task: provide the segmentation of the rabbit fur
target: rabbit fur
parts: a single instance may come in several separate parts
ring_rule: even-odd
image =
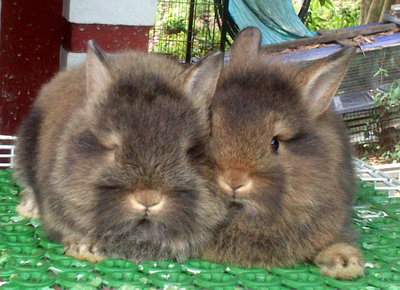
[[[21,126],[18,135],[16,166],[18,178],[26,188],[23,201],[17,211],[26,216],[39,216],[45,230],[50,238],[66,245],[66,253],[77,258],[95,262],[108,257],[124,258],[139,262],[146,260],[184,260],[190,257],[197,257],[202,246],[211,238],[212,230],[225,216],[225,208],[210,189],[208,168],[204,151],[210,130],[208,112],[222,65],[222,53],[212,54],[200,63],[187,70],[168,58],[154,54],[132,51],[111,55],[104,53],[94,42],[90,42],[86,64],[58,73],[50,82],[43,86],[28,117]]]
[[[356,237],[354,231],[350,226],[353,197],[355,190],[350,147],[343,122],[330,108],[331,101],[356,52],[351,48],[342,50],[307,66],[287,63],[272,58],[260,52],[261,34],[256,28],[249,28],[242,31],[236,39],[232,48],[230,65],[223,68],[212,105],[211,137],[207,147],[214,164],[214,174],[219,193],[229,208],[228,216],[222,229],[215,231],[213,241],[204,249],[203,258],[217,262],[234,264],[245,267],[260,266],[266,267],[289,266],[299,262],[314,261],[326,275],[341,279],[352,279],[363,274],[363,257],[355,245]]]

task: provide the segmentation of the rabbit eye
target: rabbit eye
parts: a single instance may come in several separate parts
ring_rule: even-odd
[[[104,192],[110,192],[114,191],[122,189],[121,188],[121,187],[117,185],[99,185],[98,184],[97,189]]]
[[[194,160],[202,158],[204,151],[204,143],[200,141],[198,141],[191,147],[187,150],[187,153],[190,158]]]
[[[80,134],[76,137],[75,142],[76,147],[80,153],[89,154],[97,154],[102,153],[104,149],[102,145],[97,138],[91,131],[87,130]]]
[[[271,143],[272,151],[275,152],[278,150],[279,146],[279,142],[277,137],[274,137],[271,141]]]

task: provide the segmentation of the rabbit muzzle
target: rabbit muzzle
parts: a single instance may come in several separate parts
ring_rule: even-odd
[[[234,200],[246,197],[251,194],[253,187],[253,181],[249,174],[246,170],[239,168],[232,168],[224,170],[218,177],[217,181],[223,193],[224,193],[234,199]]]
[[[149,190],[137,190],[127,197],[128,201],[133,210],[141,212],[145,216],[153,215],[158,213],[164,208],[165,200],[160,190]]]

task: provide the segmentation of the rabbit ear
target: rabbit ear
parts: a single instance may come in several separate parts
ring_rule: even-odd
[[[217,52],[209,55],[201,61],[197,63],[188,70],[184,72],[184,78],[185,86],[184,90],[191,100],[195,107],[201,110],[205,110],[208,112],[210,106],[215,92],[220,72],[222,68],[223,64],[223,53]]]
[[[300,88],[303,99],[313,116],[317,117],[324,113],[329,107],[338,88],[350,65],[352,59],[355,54],[355,48],[345,48],[334,54],[315,63],[299,72],[296,77]]]
[[[231,64],[240,63],[247,63],[250,59],[255,58],[258,54],[260,49],[262,37],[260,30],[254,27],[248,27],[241,31],[236,38],[233,45],[231,49]]]
[[[111,75],[107,61],[104,53],[93,40],[89,40],[88,45],[87,59],[86,68],[86,73],[87,91],[88,101],[96,103],[104,96],[105,91],[111,82]]]

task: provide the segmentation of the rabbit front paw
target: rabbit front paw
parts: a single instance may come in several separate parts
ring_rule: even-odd
[[[29,187],[28,187],[23,190],[22,195],[23,196],[20,203],[16,208],[17,213],[21,216],[24,217],[32,219],[38,219],[39,217],[39,209],[34,194],[33,189]]]
[[[364,274],[364,268],[363,257],[358,249],[346,243],[337,243],[323,250],[318,254],[314,260],[315,264],[321,268],[321,272],[326,275],[337,279],[348,280],[356,278]]]
[[[75,258],[79,260],[83,260],[88,261],[94,263],[96,263],[105,259],[107,259],[106,258],[103,252],[93,243],[86,241],[74,241],[76,242],[72,242],[66,243],[65,250],[66,254]]]

